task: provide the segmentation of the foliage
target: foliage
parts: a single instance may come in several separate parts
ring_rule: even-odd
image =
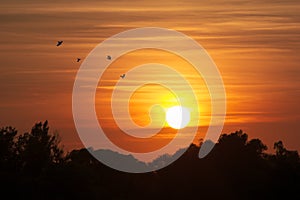
[[[194,198],[219,199],[286,199],[290,198],[299,199],[300,179],[300,162],[298,152],[287,150],[281,140],[274,144],[275,154],[266,154],[267,147],[258,139],[248,140],[248,135],[241,130],[228,134],[223,134],[210,154],[203,159],[198,159],[199,146],[192,144],[180,158],[169,166],[158,171],[144,174],[129,174],[116,171],[104,165],[91,156],[87,149],[74,150],[68,154],[63,153],[58,135],[49,133],[48,122],[34,124],[30,133],[18,135],[16,129],[10,127],[0,128],[0,165],[1,187],[4,195],[11,195],[15,198],[44,199],[84,199],[88,198],[97,199],[172,199],[190,199]],[[169,157],[162,155],[160,159]]]

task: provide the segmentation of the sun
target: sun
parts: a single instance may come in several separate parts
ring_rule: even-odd
[[[166,115],[166,120],[169,126],[175,129],[181,129],[187,126],[187,125],[190,121],[190,112],[187,108],[180,106],[175,106],[168,109],[167,108]]]

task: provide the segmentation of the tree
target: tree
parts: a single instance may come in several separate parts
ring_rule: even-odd
[[[266,149],[267,151],[267,146],[264,144],[263,144],[261,140],[257,139],[253,139],[249,141],[246,146],[248,150],[249,153],[253,155],[262,156],[263,153]]]
[[[0,166],[1,168],[10,169],[13,167],[15,156],[15,136],[17,135],[17,131],[14,128],[10,127],[0,128]]]
[[[19,160],[20,167],[22,171],[30,173],[34,175],[38,175],[41,171],[50,165],[55,163],[56,164],[63,162],[63,150],[59,147],[60,140],[57,134],[51,136],[49,133],[48,121],[43,122],[45,123],[40,122],[35,124],[30,133],[26,133],[19,136],[17,142],[16,146],[17,150],[17,153]]]
[[[286,162],[284,163],[288,164],[292,166],[296,166],[299,165],[299,155],[297,151],[293,151],[287,150],[284,146],[282,141],[279,141],[274,143],[274,147],[276,154],[276,159],[280,162]]]

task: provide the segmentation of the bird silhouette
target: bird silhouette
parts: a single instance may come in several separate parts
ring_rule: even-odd
[[[55,46],[59,46],[62,45],[63,41],[57,41],[57,45]]]
[[[77,58],[77,62],[80,62],[81,58]]]
[[[124,79],[125,78],[125,74],[120,75],[121,78]]]
[[[109,54],[107,57],[108,60],[111,60],[112,58]]]

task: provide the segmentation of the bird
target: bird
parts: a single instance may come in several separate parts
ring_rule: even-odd
[[[111,60],[112,59],[110,55],[108,55],[107,58],[109,60]]]
[[[121,78],[124,79],[125,78],[125,74],[120,75]]]
[[[57,41],[57,45],[55,46],[59,46],[62,45],[63,41]]]
[[[77,62],[80,62],[81,58],[77,58]]]

